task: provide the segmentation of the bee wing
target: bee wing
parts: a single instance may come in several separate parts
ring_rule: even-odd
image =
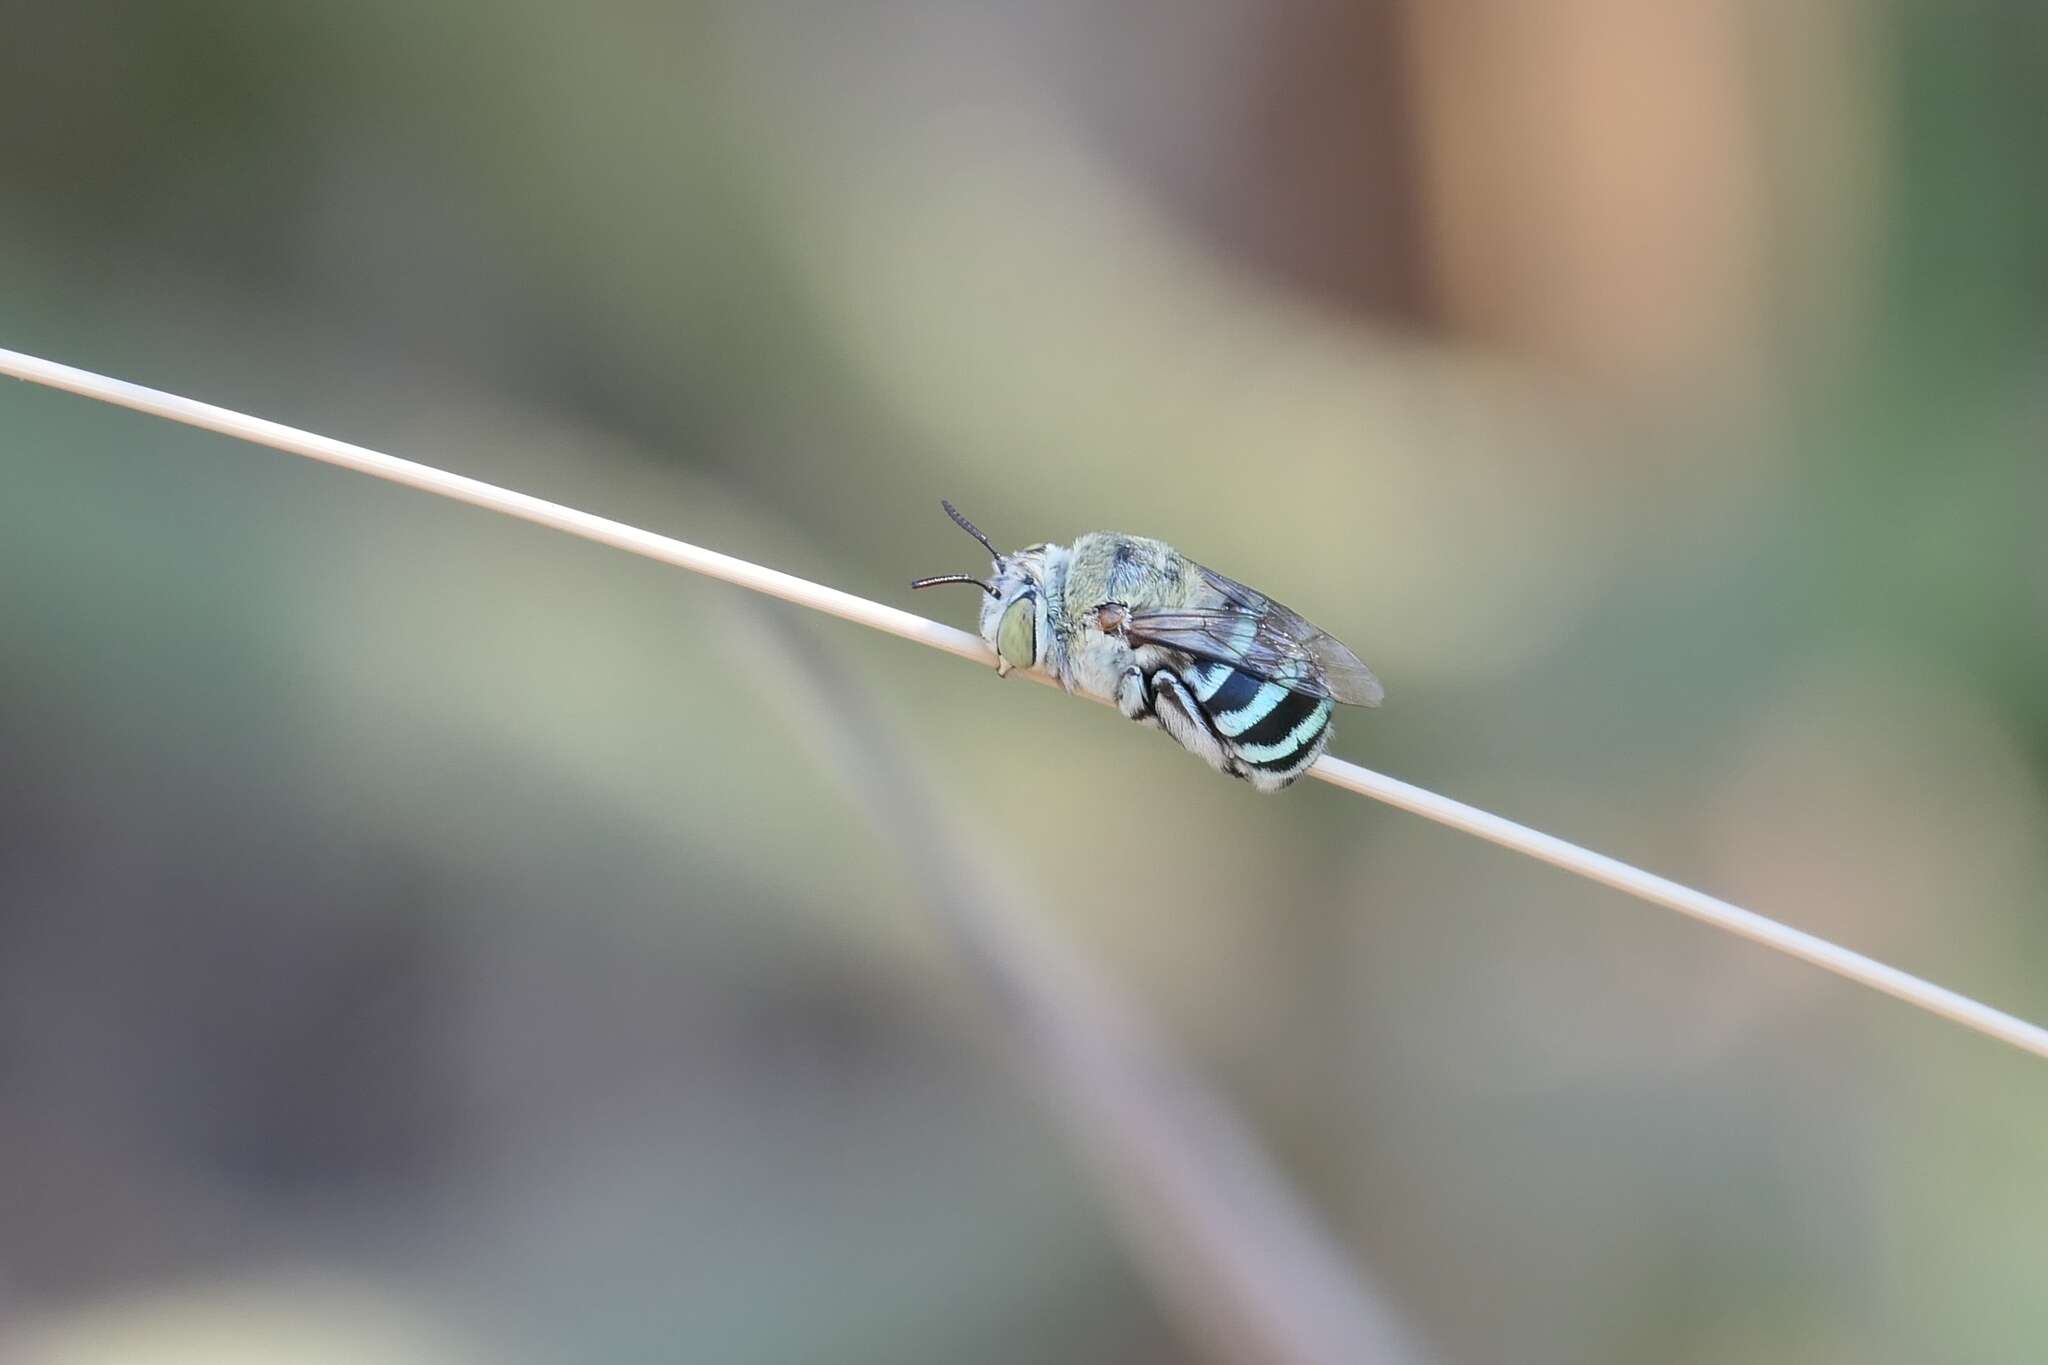
[[[1285,606],[1240,583],[1204,567],[1200,570],[1223,604],[1208,607],[1148,610],[1131,614],[1125,626],[1127,637],[1135,643],[1178,649],[1203,659],[1234,665],[1296,691],[1349,704],[1377,706],[1385,690],[1366,665],[1345,645]]]

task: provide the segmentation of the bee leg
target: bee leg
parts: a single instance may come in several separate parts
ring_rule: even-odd
[[[1202,710],[1182,680],[1168,668],[1152,673],[1153,713],[1158,723],[1176,742],[1220,772],[1233,773],[1231,756],[1204,718]]]
[[[1141,670],[1134,666],[1125,670],[1119,680],[1115,696],[1115,702],[1120,712],[1128,719],[1144,722],[1152,719],[1154,700],[1151,690],[1147,685]]]

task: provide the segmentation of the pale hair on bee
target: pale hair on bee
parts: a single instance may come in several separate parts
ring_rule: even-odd
[[[912,589],[966,582],[984,590],[978,632],[997,654],[997,671],[1038,670],[1066,688],[1111,701],[1127,718],[1158,728],[1214,768],[1268,793],[1287,787],[1311,767],[1333,737],[1333,703],[1377,707],[1385,694],[1377,678],[1347,646],[1273,599],[1201,565],[1159,540],[1111,532],[1084,533],[1069,546],[1038,544],[1004,555],[947,500],[943,510],[994,557],[990,579],[952,574],[914,580]]]

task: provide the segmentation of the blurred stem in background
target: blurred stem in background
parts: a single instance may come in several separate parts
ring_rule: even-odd
[[[946,818],[935,786],[919,772],[902,738],[859,682],[859,670],[837,660],[782,608],[749,608],[740,631],[761,658],[744,671],[777,684],[794,719],[875,831],[895,848],[929,915],[974,980],[978,1001],[1016,1071],[1043,1091],[1092,1169],[1127,1248],[1185,1333],[1210,1356],[1247,1365],[1305,1365],[1341,1361],[1373,1365],[1418,1365],[1426,1359],[1387,1301],[1295,1197],[1242,1121],[1028,905],[1082,869],[1145,893],[1143,858],[1109,829],[1085,834],[1075,847],[1050,849],[976,837]]]

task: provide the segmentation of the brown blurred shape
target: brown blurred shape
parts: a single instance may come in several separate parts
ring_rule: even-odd
[[[1406,13],[1433,302],[1454,330],[1623,386],[1663,386],[1729,354],[1758,329],[1762,172],[1749,116],[1742,8],[1731,0],[1681,0],[1648,6],[1624,0],[1562,0],[1526,6],[1414,0]]]

